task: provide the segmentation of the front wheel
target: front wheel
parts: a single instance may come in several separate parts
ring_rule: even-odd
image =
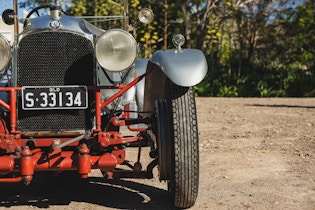
[[[172,197],[172,201],[175,207],[182,208],[189,208],[194,205],[198,194],[199,178],[199,157],[198,132],[196,110],[194,92],[192,87],[185,87],[177,86],[169,80],[166,96],[166,100],[160,100],[156,102],[157,116],[157,123],[158,131],[157,140],[159,155],[159,164],[160,180],[168,180],[168,190]]]

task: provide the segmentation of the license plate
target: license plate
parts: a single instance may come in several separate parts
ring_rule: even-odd
[[[52,86],[48,87],[38,86],[26,86],[22,88],[22,106],[23,110],[32,110],[55,109],[86,109],[88,104],[87,99],[88,101],[87,86]]]

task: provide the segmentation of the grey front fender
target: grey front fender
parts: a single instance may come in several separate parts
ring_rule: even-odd
[[[159,66],[160,68],[171,81],[180,86],[188,87],[193,86],[201,82],[205,76],[207,72],[208,68],[206,59],[204,55],[200,50],[196,49],[188,49],[178,50],[172,49],[174,50],[166,50],[164,51],[160,50],[153,54],[153,55],[150,59],[151,62]]]

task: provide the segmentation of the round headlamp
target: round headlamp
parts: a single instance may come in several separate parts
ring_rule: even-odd
[[[145,24],[150,24],[153,20],[154,16],[153,12],[149,9],[148,8],[145,8],[141,9],[141,10],[138,15],[138,17],[140,21],[141,22]]]
[[[107,70],[112,71],[122,71],[131,67],[135,60],[137,55],[137,44],[134,38],[127,32],[123,30],[117,29],[113,29],[107,31],[101,35],[97,41],[95,49],[96,56],[97,60],[102,67]]]
[[[9,62],[11,58],[11,49],[10,45],[8,41],[5,37],[0,34],[0,71],[2,71],[7,67]]]

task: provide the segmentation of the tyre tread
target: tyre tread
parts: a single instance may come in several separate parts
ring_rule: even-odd
[[[189,208],[193,206],[197,198],[199,181],[199,153],[198,136],[197,119],[195,101],[194,92],[192,87],[187,88],[176,85],[169,81],[169,102],[171,103],[170,110],[173,115],[172,119],[174,142],[173,154],[174,158],[174,175],[169,186],[171,187],[170,191],[172,195],[175,206],[181,208]]]

